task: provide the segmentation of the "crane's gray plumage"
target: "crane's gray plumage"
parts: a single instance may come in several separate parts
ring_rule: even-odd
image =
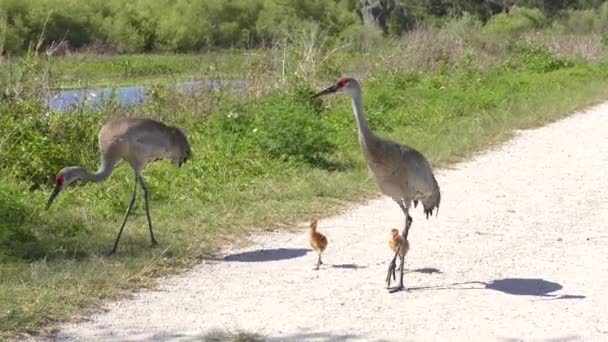
[[[399,205],[405,216],[405,226],[402,233],[406,240],[413,220],[409,214],[409,209],[412,203],[416,206],[420,201],[427,219],[432,215],[434,210],[439,209],[440,199],[440,190],[429,162],[421,153],[412,148],[378,136],[371,131],[363,113],[360,86],[355,79],[347,77],[340,77],[333,86],[327,88],[312,97],[316,97],[340,91],[351,95],[353,110],[358,130],[359,140],[369,168],[382,193],[391,198]],[[390,291],[394,292],[403,289],[404,258],[401,257],[400,285]],[[388,281],[390,286],[390,276],[396,266],[394,258],[389,267],[389,274]]]
[[[93,173],[83,167],[77,166],[64,167],[55,177],[55,187],[48,201],[46,209],[50,207],[59,192],[74,182],[80,180],[98,182],[107,178],[112,172],[117,162],[122,159],[128,162],[134,170],[135,176],[135,184],[124,219],[114,244],[112,254],[116,251],[121,234],[136,198],[137,185],[141,185],[144,195],[146,212],[152,244],[157,244],[154,237],[148,203],[148,192],[141,175],[141,170],[146,164],[159,159],[168,159],[179,167],[191,157],[191,150],[186,136],[180,128],[166,125],[156,120],[139,118],[123,118],[108,122],[101,129],[99,133],[99,146],[101,161],[99,169]]]

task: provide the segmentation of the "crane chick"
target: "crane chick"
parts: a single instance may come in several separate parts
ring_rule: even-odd
[[[390,248],[395,254],[390,264],[386,281],[388,286],[390,286],[391,276],[392,275],[393,280],[396,280],[396,260],[397,256],[404,258],[407,254],[410,248],[409,241],[400,234],[398,229],[393,228],[388,242]]]
[[[327,238],[321,233],[317,231],[317,225],[318,221],[317,218],[313,218],[309,226],[309,241],[311,246],[318,254],[318,259],[315,270],[318,270],[320,266],[323,262],[322,261],[321,256],[327,246],[328,242]]]

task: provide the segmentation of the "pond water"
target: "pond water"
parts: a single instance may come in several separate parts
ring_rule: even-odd
[[[113,87],[68,89],[60,90],[48,96],[47,101],[50,108],[56,110],[66,110],[82,104],[92,108],[98,108],[103,102],[108,100],[114,94],[119,105],[124,106],[136,105],[142,102],[146,98],[146,93],[150,86],[125,86],[121,87]],[[228,87],[239,90],[244,89],[245,85],[244,81],[240,80],[235,81],[231,80],[207,80],[201,81],[182,82],[172,86],[186,93],[193,93],[205,89],[216,89]]]

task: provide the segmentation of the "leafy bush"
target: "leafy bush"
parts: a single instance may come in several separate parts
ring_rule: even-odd
[[[9,183],[0,182],[0,262],[7,258],[36,259],[45,257],[50,258],[56,255],[61,255],[71,253],[73,257],[74,249],[66,246],[76,244],[79,235],[85,231],[84,225],[77,220],[67,219],[65,215],[55,216],[43,215],[43,200],[40,193],[29,192],[19,184],[14,184],[14,180]]]
[[[484,30],[489,33],[500,34],[520,34],[524,32],[540,29],[547,26],[550,22],[540,10],[536,8],[515,7],[508,13],[501,13],[494,16],[486,23]]]
[[[523,68],[532,71],[542,73],[549,72],[568,67],[573,66],[573,62],[569,61],[565,58],[561,58],[550,52],[547,48],[528,42],[524,41],[515,43],[513,47],[514,56],[511,62],[512,65],[519,68]]]
[[[36,187],[42,184],[49,183],[57,171],[66,166],[73,165],[91,165],[98,161],[97,142],[97,130],[99,126],[99,117],[91,113],[82,114],[45,112],[45,108],[35,101],[20,101],[8,105],[0,106],[0,164],[4,175],[29,182]]]
[[[268,44],[278,37],[287,37],[305,23],[316,22],[330,36],[334,37],[354,26],[360,25],[352,0],[312,1],[286,0],[193,0],[162,0],[154,1],[138,0],[127,2],[116,0],[92,0],[84,3],[78,0],[34,0],[26,2],[18,0],[0,0],[0,44],[6,52],[21,53],[26,51],[30,42],[37,41],[43,31],[46,45],[66,39],[71,47],[77,48],[99,42],[103,45],[119,52],[137,52],[159,50],[176,52],[187,51],[198,51],[206,48],[223,47],[249,47]]]
[[[296,91],[284,96],[275,96],[259,101],[235,104],[224,111],[215,115],[210,118],[209,127],[210,131],[208,135],[219,141],[231,142],[236,145],[235,149],[250,157],[265,156],[284,161],[299,163],[306,163],[310,165],[323,167],[327,165],[327,158],[335,148],[331,138],[333,131],[320,117],[321,112],[308,102],[307,97],[311,95],[311,91],[304,95]]]
[[[595,32],[604,34],[608,34],[608,2],[604,2],[600,7],[595,9],[573,10],[566,12],[566,14],[556,22],[556,26],[563,31],[580,34],[583,33]]]

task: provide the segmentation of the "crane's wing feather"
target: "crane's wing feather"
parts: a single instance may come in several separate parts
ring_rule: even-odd
[[[400,156],[401,162],[407,170],[407,177],[408,187],[413,194],[414,192],[413,200],[422,202],[424,212],[427,218],[432,215],[435,208],[438,210],[440,202],[440,191],[438,183],[433,173],[432,168],[429,162],[421,153],[414,149],[407,146],[399,145]]]

